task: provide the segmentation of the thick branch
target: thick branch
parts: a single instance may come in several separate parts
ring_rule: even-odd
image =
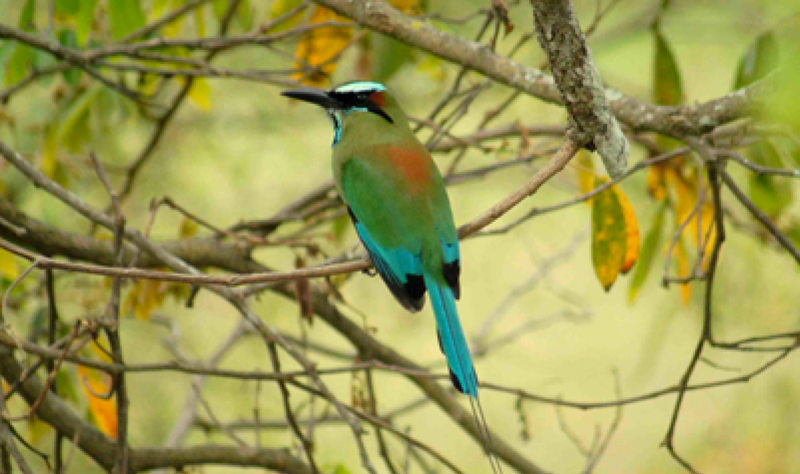
[[[552,77],[540,70],[519,64],[493,52],[486,46],[446,33],[420,21],[405,15],[384,2],[360,0],[314,0],[319,3],[373,30],[380,32],[446,60],[478,72],[501,83],[546,101],[561,104],[561,96]],[[700,135],[708,132],[720,125],[743,117],[756,106],[765,86],[764,80],[717,99],[696,105],[667,107],[648,104],[613,89],[606,89],[606,97],[610,107],[617,119],[635,130],[648,130],[679,138],[688,135]]]
[[[609,174],[614,178],[620,176],[625,170],[629,148],[627,141],[618,123],[609,110],[601,78],[593,62],[591,54],[569,0],[532,0],[537,37],[542,48],[547,54],[555,81],[561,93],[561,97],[570,115],[570,120],[574,133],[579,144],[598,151]]]

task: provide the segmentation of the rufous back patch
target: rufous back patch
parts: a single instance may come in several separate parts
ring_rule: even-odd
[[[418,150],[411,150],[401,147],[393,146],[388,148],[387,153],[389,161],[404,177],[407,182],[416,190],[421,191],[428,188],[427,187],[431,181],[431,169],[425,156]]]

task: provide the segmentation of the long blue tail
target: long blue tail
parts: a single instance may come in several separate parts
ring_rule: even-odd
[[[446,357],[450,371],[452,382],[459,391],[474,398],[478,398],[478,383],[471,356],[459,319],[454,296],[452,290],[448,286],[440,284],[426,274],[424,278],[436,319],[438,335],[441,347]]]
[[[493,453],[494,449],[492,439],[478,395],[478,382],[472,359],[458,315],[453,290],[448,286],[440,284],[426,274],[424,279],[435,315],[440,345],[446,357],[450,372],[451,380],[457,390],[471,397],[470,402],[476,424],[483,439],[484,448],[488,456],[494,473],[502,474],[503,470],[497,458]]]

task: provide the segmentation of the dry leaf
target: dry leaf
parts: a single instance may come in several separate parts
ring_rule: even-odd
[[[611,186],[620,203],[625,222],[626,236],[626,254],[622,265],[620,271],[625,274],[632,269],[638,258],[640,249],[640,232],[636,216],[630,202],[618,186]]]
[[[117,421],[117,405],[115,395],[107,399],[96,396],[108,394],[111,390],[112,380],[111,376],[101,371],[82,366],[78,366],[78,371],[82,382],[81,384],[88,399],[90,412],[96,425],[108,436],[116,439],[118,426]]]
[[[312,86],[322,87],[326,85],[330,77],[336,69],[338,56],[349,44],[352,34],[352,27],[326,26],[307,31],[302,36],[295,52],[296,61],[294,67],[302,70],[292,76],[299,81]],[[312,25],[332,21],[346,22],[350,20],[324,7],[316,6],[309,21]],[[303,71],[309,67],[319,68],[313,71]]]

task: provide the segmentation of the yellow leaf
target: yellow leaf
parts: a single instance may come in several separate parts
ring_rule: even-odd
[[[408,14],[417,13],[419,10],[419,0],[389,0],[390,5],[404,13]]]
[[[665,178],[666,164],[664,163],[658,163],[648,168],[646,179],[646,186],[649,193],[653,198],[660,201],[666,198],[667,194]]]
[[[320,87],[325,86],[337,65],[338,56],[349,44],[352,34],[352,27],[325,26],[308,31],[302,35],[295,52],[295,62],[294,67],[301,70],[293,75],[295,79],[309,85]],[[309,21],[312,25],[330,21],[345,22],[347,19],[324,7],[316,6]],[[315,70],[308,71],[309,66]]]
[[[88,399],[89,409],[95,424],[107,435],[113,438],[117,437],[117,410],[116,395],[106,399],[96,395],[105,395],[109,393],[113,382],[111,376],[101,371],[82,366],[78,366],[78,370],[82,383],[83,389]]]
[[[709,184],[704,180],[698,180],[696,174],[685,178],[681,172],[673,168],[669,168],[667,174],[667,181],[671,184],[677,195],[677,200],[675,209],[677,226],[685,225],[681,234],[688,237],[689,241],[695,249],[704,249],[704,265],[707,265],[710,257],[710,247],[714,241],[716,232],[714,222],[714,207]],[[698,207],[698,197],[700,182],[703,186],[703,194],[702,201]]]
[[[191,219],[184,217],[182,220],[179,230],[179,236],[182,238],[188,238],[192,237],[196,235],[199,228],[198,223]]]
[[[9,252],[3,249],[0,249],[0,275],[7,278],[12,281],[17,279],[19,276],[19,268],[16,261],[15,257]]]
[[[189,91],[189,100],[196,106],[202,110],[208,111],[211,107],[212,104],[211,99],[211,89],[209,83],[203,78],[195,78]]]
[[[678,271],[678,277],[683,279],[691,275],[691,268],[687,251],[683,239],[680,239],[675,248],[675,257],[677,261]],[[684,305],[688,305],[690,301],[692,289],[690,283],[680,283],[681,294],[681,298]]]
[[[637,219],[633,209],[624,193],[616,186],[611,186],[620,203],[625,222],[626,238],[626,253],[620,271],[625,274],[632,269],[638,258],[640,247],[640,232]]]
[[[617,193],[609,188],[595,196],[592,207],[592,262],[597,278],[607,292],[615,281],[623,265],[627,252],[627,233],[624,213]],[[599,186],[606,181],[605,178],[596,178],[595,187]]]
[[[573,162],[577,168],[578,184],[578,189],[581,195],[584,195],[592,191],[594,187],[596,173],[595,173],[591,155],[588,151],[582,149],[573,161]],[[591,204],[591,199],[588,199],[585,204]]]

